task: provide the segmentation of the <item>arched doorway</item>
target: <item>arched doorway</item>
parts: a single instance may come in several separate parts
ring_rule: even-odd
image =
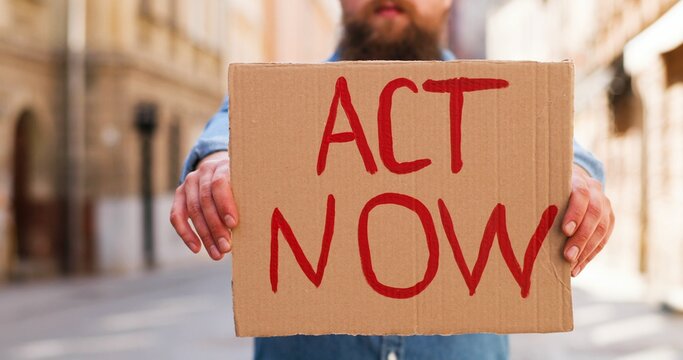
[[[13,176],[12,199],[12,206],[15,223],[14,229],[15,235],[15,251],[16,261],[23,262],[29,258],[28,243],[27,239],[28,235],[30,206],[29,186],[28,181],[30,177],[30,156],[26,156],[31,153],[31,130],[35,125],[35,120],[32,114],[28,111],[24,111],[20,115],[17,121],[15,129],[12,172]]]
[[[47,165],[51,160],[44,157],[54,155],[41,151],[44,141],[41,137],[37,120],[34,113],[29,110],[23,110],[18,117],[15,126],[12,166],[12,177],[11,206],[14,223],[13,255],[10,267],[10,277],[14,280],[21,280],[53,276],[59,272],[60,249],[59,238],[59,206],[51,191],[54,180],[51,169]]]

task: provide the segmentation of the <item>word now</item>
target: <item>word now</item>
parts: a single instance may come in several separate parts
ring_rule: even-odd
[[[339,77],[336,83],[335,90],[322,138],[317,163],[317,174],[321,175],[325,169],[330,144],[355,141],[357,147],[365,166],[367,172],[374,174],[378,170],[356,110],[353,105],[345,77]],[[423,83],[423,90],[434,93],[446,93],[450,95],[449,113],[450,117],[451,171],[456,174],[461,170],[463,163],[461,155],[461,142],[462,134],[461,129],[464,100],[464,93],[492,89],[506,88],[509,84],[506,80],[483,78],[466,78],[462,77],[443,80],[428,80]],[[391,112],[394,92],[404,86],[416,94],[419,90],[414,82],[406,78],[398,78],[387,83],[380,95],[377,115],[378,127],[378,140],[380,157],[387,170],[397,174],[405,174],[417,171],[431,164],[431,160],[426,158],[402,162],[397,161],[395,157],[391,121]],[[343,107],[352,131],[333,133],[339,104]]]
[[[390,298],[404,299],[414,297],[426,289],[436,275],[439,263],[439,244],[433,219],[427,207],[417,199],[407,195],[396,193],[383,193],[369,200],[361,211],[358,223],[358,244],[362,270],[367,282],[377,293]],[[424,231],[429,255],[423,279],[412,286],[404,288],[394,287],[382,283],[378,280],[373,267],[368,235],[368,225],[370,214],[376,207],[391,204],[404,207],[416,213],[420,220]],[[480,245],[478,257],[472,270],[467,265],[448,210],[443,200],[439,199],[438,204],[440,218],[457,265],[469,290],[470,296],[474,295],[486,266],[494,238],[498,239],[499,248],[509,270],[521,289],[521,297],[526,298],[530,291],[532,270],[537,256],[558,212],[558,208],[552,204],[545,210],[527,246],[522,268],[514,254],[507,230],[505,205],[499,203],[493,209],[486,225]],[[278,285],[279,241],[280,231],[294,255],[296,262],[311,282],[317,287],[321,286],[334,233],[335,213],[335,197],[330,194],[327,200],[327,206],[322,243],[317,265],[315,270],[303,251],[292,229],[279,209],[274,209],[271,220],[270,279],[272,291],[277,292]]]

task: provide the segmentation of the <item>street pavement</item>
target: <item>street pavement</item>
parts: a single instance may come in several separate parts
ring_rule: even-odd
[[[252,355],[252,340],[234,337],[230,284],[231,272],[229,259],[221,262],[186,265],[123,276],[102,276],[85,278],[54,280],[42,283],[12,284],[0,287],[0,359],[249,359]],[[683,360],[683,316],[665,313],[656,306],[634,301],[607,300],[575,285],[574,293],[576,330],[570,333],[552,334],[528,334],[511,336],[511,356],[513,360],[534,359],[556,359]]]

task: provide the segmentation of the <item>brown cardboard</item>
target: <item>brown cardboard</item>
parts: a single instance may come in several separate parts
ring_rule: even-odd
[[[240,213],[240,225],[233,233],[233,280],[235,323],[238,336],[269,336],[299,334],[450,334],[484,332],[506,333],[567,331],[573,329],[569,265],[561,258],[564,239],[559,224],[569,197],[572,156],[573,66],[570,62],[552,63],[469,61],[444,62],[347,62],[313,65],[234,64],[229,67],[231,181]],[[524,266],[526,248],[540,223],[550,227],[533,264],[527,295],[513,275],[514,260],[504,260],[500,232],[492,240],[488,260],[477,287],[470,290],[465,280],[474,267],[488,222],[490,231],[503,224],[502,209],[497,204],[505,206],[505,222],[515,260]],[[464,92],[461,122],[461,166],[452,141],[451,114],[457,115],[457,91],[479,86],[496,89]],[[351,120],[340,103],[334,112],[335,91],[344,88],[344,80],[358,120],[354,141],[349,134],[333,135],[352,131]],[[447,231],[450,223],[463,253],[465,275],[459,269]],[[300,245],[302,263],[310,262],[306,273],[297,262],[285,222]],[[318,265],[325,232],[332,232],[326,265]],[[323,168],[319,159],[324,138],[346,142],[330,142]],[[396,91],[386,90],[382,110],[378,110],[381,92],[389,82]],[[334,224],[326,223],[326,212],[334,207]],[[326,129],[330,112],[337,115],[334,126]],[[390,112],[392,137],[388,137],[386,114]],[[454,79],[445,84],[431,81]],[[430,236],[424,235],[423,220]],[[382,203],[403,201],[403,205]],[[393,105],[387,113],[389,98]]]

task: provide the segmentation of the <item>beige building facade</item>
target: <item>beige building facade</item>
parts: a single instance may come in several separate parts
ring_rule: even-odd
[[[168,197],[175,185],[182,158],[223,96],[224,44],[219,28],[224,21],[226,10],[221,1],[204,1],[201,6],[189,1],[33,1],[1,0],[2,16],[0,21],[1,137],[0,185],[2,217],[0,228],[0,270],[10,277],[29,277],[53,274],[70,269],[80,271],[111,271],[140,267],[144,262],[144,228],[151,228],[154,244],[152,261],[167,261],[176,246],[165,225]],[[68,132],[67,118],[73,114],[71,97],[79,95],[69,86],[70,74],[68,38],[73,16],[81,16],[86,28],[82,29],[84,85],[82,139]],[[83,175],[79,203],[82,215],[79,240],[67,231],[70,199],[67,188],[69,167],[65,148],[78,141],[83,143],[78,165]],[[149,219],[142,216],[141,182],[149,181],[152,215]],[[138,123],[143,108],[153,109],[150,119],[155,125],[146,135]],[[145,166],[150,168],[148,179],[142,178]],[[150,145],[147,150],[143,145],[147,136]],[[80,14],[69,7],[80,7]]]
[[[677,302],[683,291],[683,203],[683,86],[683,26],[683,5],[673,0],[616,0],[608,1],[586,0],[513,0],[500,7],[488,22],[488,53],[490,58],[553,61],[572,59],[576,67],[575,106],[575,137],[604,162],[607,175],[606,190],[613,203],[617,219],[611,242],[589,271],[604,274],[593,286],[619,291],[635,284],[637,297],[658,302]]]
[[[66,273],[95,273],[128,271],[152,266],[207,259],[190,255],[169,224],[168,215],[183,160],[210,117],[218,109],[227,88],[227,69],[229,62],[318,61],[328,56],[337,37],[339,9],[337,0],[252,1],[230,0],[49,0],[0,0],[0,280],[50,277]]]

